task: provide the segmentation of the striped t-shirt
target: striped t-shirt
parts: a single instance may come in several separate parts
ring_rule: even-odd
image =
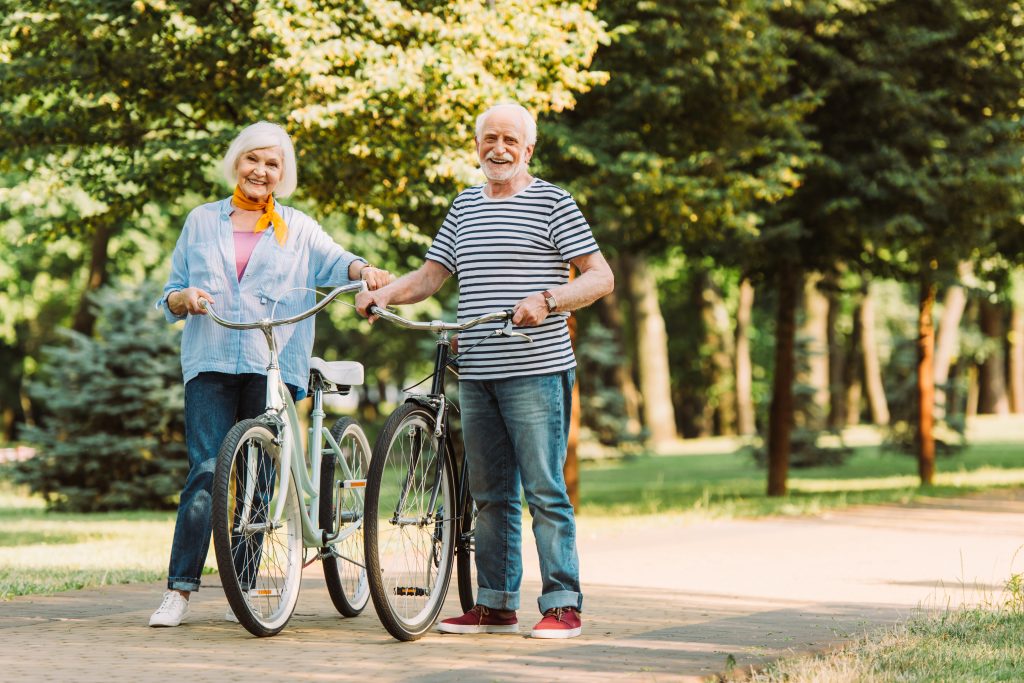
[[[482,185],[469,188],[456,197],[426,256],[457,276],[459,283],[458,321],[462,322],[489,312],[511,307],[527,296],[565,284],[569,275],[569,262],[574,258],[598,251],[591,229],[572,197],[564,189],[535,178],[532,183],[514,196],[493,200],[484,195]],[[462,380],[487,380],[556,373],[576,366],[569,338],[566,312],[557,312],[548,316],[539,326],[519,329],[533,339],[532,344],[520,338],[495,337],[485,341],[459,360],[459,373]],[[492,322],[459,334],[459,349],[464,352],[500,325]]]

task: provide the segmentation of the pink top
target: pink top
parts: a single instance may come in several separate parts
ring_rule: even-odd
[[[263,232],[257,233],[249,231],[234,231],[235,263],[238,280],[241,281],[244,272],[253,251],[257,243],[264,236]]]

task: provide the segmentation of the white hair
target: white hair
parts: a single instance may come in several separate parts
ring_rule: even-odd
[[[297,187],[296,159],[293,145],[289,135],[281,125],[265,121],[261,121],[248,126],[240,132],[230,145],[222,161],[222,172],[229,185],[237,184],[237,166],[239,158],[247,152],[257,149],[278,147],[282,150],[283,160],[281,179],[275,189],[274,196],[280,198],[288,197]]]
[[[512,102],[505,102],[494,105],[477,117],[475,127],[475,135],[478,141],[482,134],[485,123],[488,116],[498,110],[509,110],[519,115],[522,121],[522,125],[525,133],[525,145],[535,145],[537,138],[537,126],[535,120],[528,110],[520,104]]]

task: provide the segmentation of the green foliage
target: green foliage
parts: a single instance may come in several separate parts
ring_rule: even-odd
[[[25,439],[37,446],[36,456],[16,466],[16,479],[44,496],[49,506],[57,510],[86,511],[173,507],[187,468],[182,406],[183,389],[178,361],[179,330],[167,326],[162,315],[151,306],[158,293],[155,285],[128,292],[105,289],[96,294],[93,301],[101,315],[97,340],[68,330],[66,346],[48,346],[39,376],[29,390],[42,409],[39,427],[25,429]]]
[[[646,434],[631,434],[626,415],[625,400],[614,380],[614,373],[621,363],[621,350],[615,340],[613,334],[596,319],[585,316],[579,322],[581,332],[577,336],[576,353],[579,366],[577,376],[581,389],[581,421],[592,437],[602,444],[624,448],[643,440]],[[585,384],[588,390],[582,389]]]
[[[387,243],[375,246],[376,263],[402,273],[417,264],[454,191],[478,178],[472,154],[472,117],[497,100],[515,98],[536,112],[571,107],[574,95],[602,81],[605,75],[588,67],[604,31],[588,2],[566,4],[557,0],[461,1],[400,3],[391,1],[227,0],[199,3],[188,0],[0,0],[0,197],[0,359],[11,360],[0,373],[0,409],[19,411],[18,390],[52,331],[77,312],[74,329],[89,333],[93,327],[82,303],[85,294],[109,282],[136,283],[164,267],[185,213],[194,205],[226,194],[214,165],[240,127],[263,118],[279,122],[291,132],[297,145],[300,186],[294,201],[325,222],[347,247],[352,233],[374,233]]]
[[[791,193],[798,185],[807,152],[798,123],[814,105],[813,98],[787,95],[785,85],[790,64],[785,54],[785,34],[772,25],[765,3],[755,0],[675,0],[667,2],[603,3],[597,12],[613,28],[614,42],[598,50],[594,65],[611,73],[608,84],[581,96],[576,107],[544,127],[559,142],[559,159],[541,159],[554,177],[573,189],[609,249],[638,248],[656,251],[665,244],[682,244],[726,259],[737,256],[744,243],[759,234],[761,220],[758,209]]]

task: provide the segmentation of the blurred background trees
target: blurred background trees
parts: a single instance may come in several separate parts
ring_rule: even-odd
[[[45,452],[57,448],[38,435],[59,418],[48,383],[83,343],[114,344],[97,324],[96,291],[139,292],[146,281],[160,282],[184,215],[194,205],[226,195],[215,163],[238,128],[261,118],[280,122],[292,132],[299,152],[299,190],[292,201],[318,218],[341,243],[400,273],[417,266],[451,198],[465,185],[481,181],[471,152],[474,117],[495,101],[517,99],[540,117],[534,172],[573,191],[617,273],[617,292],[578,314],[584,438],[615,448],[670,448],[679,438],[732,435],[763,444],[769,494],[784,494],[789,464],[813,460],[821,435],[861,423],[887,427],[893,444],[914,450],[923,484],[930,482],[936,452],[954,443],[967,413],[1024,412],[1024,122],[1024,9],[1018,0],[696,0],[560,3],[547,0],[308,2],[300,0],[60,2],[0,0],[0,231],[0,403],[5,441],[32,439]],[[399,391],[424,373],[417,336],[369,330],[350,310],[336,306],[318,328],[318,354],[361,359],[369,370],[360,410],[368,419],[389,411]],[[453,310],[454,286],[420,306],[425,316]],[[63,459],[88,458],[93,450],[64,447]],[[175,329],[156,321],[154,333],[173,341]]]

